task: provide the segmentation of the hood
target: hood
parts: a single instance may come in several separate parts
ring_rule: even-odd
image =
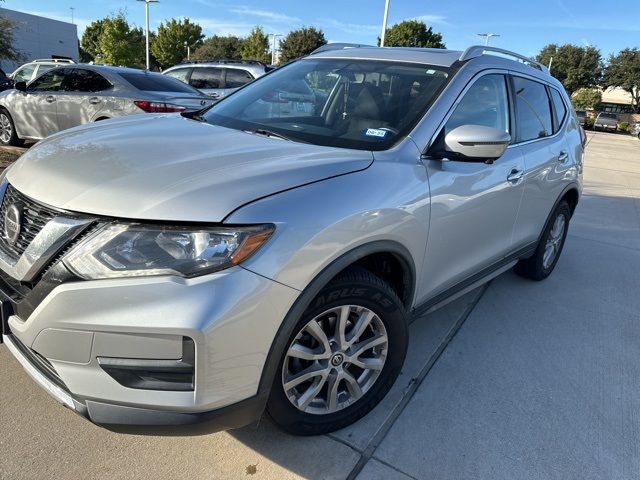
[[[178,115],[148,115],[109,120],[61,132],[37,144],[24,154],[8,172],[7,178],[12,185],[27,196],[51,206],[77,212],[123,218],[167,221],[220,222],[235,209],[253,200],[294,187],[367,168],[373,161],[372,152],[317,146],[274,139],[186,119]]]

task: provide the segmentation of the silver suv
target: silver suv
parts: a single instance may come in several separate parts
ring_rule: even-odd
[[[197,60],[177,65],[166,70],[163,73],[190,85],[215,99],[220,99],[273,69],[258,61],[244,60]]]
[[[10,76],[16,83],[21,81],[27,83],[53,68],[63,65],[72,64],[76,63],[70,59],[37,59],[23,65],[16,69]]]
[[[582,188],[583,136],[564,89],[541,65],[512,53],[474,46],[464,51],[397,48],[357,48],[325,51],[296,61],[258,80],[201,113],[139,116],[81,127],[52,136],[32,148],[2,176],[0,219],[0,283],[4,342],[30,375],[61,403],[95,423],[115,429],[162,429],[204,421],[210,430],[238,427],[257,419],[265,409],[282,428],[297,434],[318,434],[344,427],[366,414],[386,395],[402,367],[408,342],[407,321],[466,292],[511,267],[527,278],[540,281],[552,272],[560,256]],[[313,109],[296,117],[256,107],[257,103],[299,88],[301,81],[315,92]]]

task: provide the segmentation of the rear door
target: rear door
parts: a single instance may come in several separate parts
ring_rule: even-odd
[[[219,99],[225,96],[224,83],[224,73],[222,68],[216,67],[194,67],[190,77],[189,84],[207,95],[215,99]]]
[[[84,124],[92,121],[99,117],[101,111],[110,111],[113,107],[113,99],[110,95],[113,90],[113,86],[106,78],[94,71],[81,68],[73,68],[69,74],[64,91],[59,93],[57,111],[59,128],[61,130]],[[112,115],[106,112],[106,118]]]
[[[512,80],[514,96],[517,132],[517,144],[521,147],[524,157],[526,169],[524,180],[524,196],[514,232],[514,243],[518,246],[524,246],[537,240],[555,203],[566,185],[565,175],[573,166],[565,136],[569,118],[569,106],[565,104],[558,91],[556,101],[561,101],[554,107],[549,87],[531,78],[513,75]]]
[[[57,119],[57,106],[58,96],[66,87],[66,79],[70,69],[62,68],[56,68],[45,73],[34,80],[29,84],[26,93],[16,100],[16,114],[14,118],[20,123],[19,130],[23,136],[40,139],[48,136],[58,131],[59,127]]]
[[[492,163],[473,161],[456,161],[445,159],[426,159],[431,195],[431,218],[419,301],[432,297],[498,264],[512,251],[512,234],[523,192],[524,161],[521,148],[512,144],[503,155]],[[501,73],[490,73],[477,78],[461,97],[439,134],[440,139],[454,128],[464,125],[482,125],[506,131],[514,136],[506,75]]]

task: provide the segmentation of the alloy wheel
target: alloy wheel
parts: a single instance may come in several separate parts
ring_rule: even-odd
[[[371,389],[383,370],[388,353],[388,335],[382,320],[372,311],[365,307],[354,305],[342,305],[325,311],[308,322],[298,333],[289,346],[282,366],[282,386],[287,397],[294,406],[305,413],[316,414],[329,414],[342,410],[360,399]]]
[[[565,232],[566,220],[564,215],[560,214],[556,218],[545,245],[545,249],[543,257],[543,267],[546,269],[550,268],[556,258],[561,247]]]
[[[7,144],[10,140],[13,133],[13,129],[10,121],[7,115],[3,113],[0,113],[0,142]]]

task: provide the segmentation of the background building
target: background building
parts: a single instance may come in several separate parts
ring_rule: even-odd
[[[0,7],[0,16],[11,19],[19,25],[14,32],[14,47],[23,54],[24,62],[16,62],[4,60],[0,60],[0,67],[7,73],[11,72],[21,64],[35,59],[46,58],[68,58],[78,61],[79,57],[77,26],[74,24],[11,10]]]

